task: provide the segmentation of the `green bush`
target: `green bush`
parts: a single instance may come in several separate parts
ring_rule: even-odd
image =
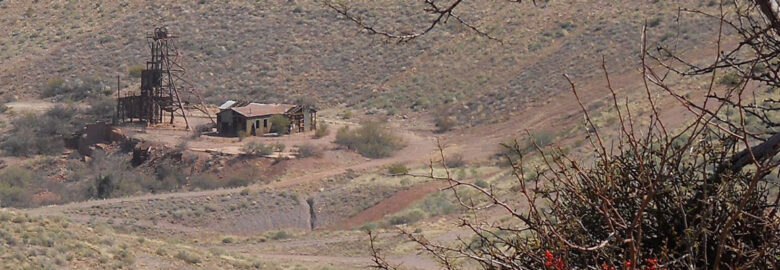
[[[251,141],[247,143],[242,147],[242,150],[245,154],[255,156],[262,156],[269,155],[273,154],[274,150],[274,146],[267,146],[260,142],[257,142]]]
[[[298,147],[298,155],[300,158],[313,157],[321,157],[324,153],[324,151],[322,147],[316,145],[310,144],[305,144]]]
[[[286,149],[286,145],[282,143],[274,143],[272,146],[273,150],[278,152],[282,152]]]
[[[201,263],[201,259],[199,255],[184,250],[180,250],[175,256],[175,258],[179,259],[186,262],[190,264],[197,264]]]
[[[25,114],[17,117],[12,120],[13,127],[0,145],[6,154],[16,156],[27,156],[39,154],[60,154],[64,149],[64,138],[68,137],[75,133],[83,124],[82,119],[77,116],[78,110],[69,106],[58,105],[46,111],[43,115]]]
[[[128,68],[128,75],[133,78],[141,78],[142,74],[142,71],[146,68],[142,65],[133,65]]]
[[[283,230],[282,230],[271,233],[270,232],[269,238],[273,240],[278,240],[287,239],[292,237],[292,235],[287,232]]]
[[[271,133],[284,134],[288,134],[289,132],[290,122],[289,118],[286,117],[281,115],[273,115],[270,119],[271,126],[270,131]]]
[[[353,116],[353,112],[351,110],[347,109],[346,109],[341,113],[341,117],[344,119],[351,119]]]
[[[418,209],[413,209],[403,214],[391,216],[388,221],[391,225],[410,224],[416,223],[416,222],[425,218],[425,214],[422,210]]]
[[[718,80],[718,84],[724,85],[730,87],[734,87],[740,84],[742,80],[741,76],[738,73],[734,72],[729,72],[725,74]]]
[[[317,128],[315,131],[314,138],[320,138],[328,136],[330,133],[330,132],[328,124],[322,121],[319,121],[317,127]]]
[[[80,78],[70,81],[66,81],[60,78],[49,79],[41,94],[43,98],[55,97],[58,100],[67,100],[80,101],[92,97],[103,97],[111,94],[105,83],[98,79],[94,78]]]
[[[481,188],[488,188],[489,186],[489,185],[485,180],[479,179],[475,181],[475,185]]]
[[[0,170],[0,207],[29,207],[37,205],[36,204],[31,197],[37,189],[42,187],[43,177],[35,175],[30,171],[20,167],[10,166]]]
[[[396,151],[403,148],[404,144],[401,138],[397,136],[388,130],[383,123],[375,121],[363,123],[359,128],[352,130],[345,126],[341,128],[337,131],[335,143],[356,151],[365,157],[374,158],[378,158],[389,157]]]
[[[447,116],[439,116],[434,119],[434,123],[437,128],[436,132],[439,133],[443,133],[449,131],[457,125],[457,121],[455,117]]]
[[[407,167],[403,164],[399,163],[396,163],[389,166],[388,167],[388,173],[392,175],[401,175],[406,174],[409,172],[409,168]]]
[[[444,161],[445,165],[449,168],[459,168],[465,166],[465,161],[462,154],[452,154],[446,156]]]
[[[421,201],[417,207],[426,213],[430,216],[446,215],[449,214],[454,213],[460,209],[459,206],[452,202],[455,201],[447,197],[447,195],[452,193],[437,192],[432,194],[428,195]]]

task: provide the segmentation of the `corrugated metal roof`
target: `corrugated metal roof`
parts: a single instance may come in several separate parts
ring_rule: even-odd
[[[225,110],[231,108],[235,103],[236,105],[236,101],[232,100],[229,100],[227,101],[221,105],[219,107],[220,110]]]
[[[295,105],[285,104],[269,104],[251,103],[247,105],[240,107],[233,107],[232,110],[246,117],[252,117],[268,115],[280,114],[284,114],[289,110],[295,107]]]

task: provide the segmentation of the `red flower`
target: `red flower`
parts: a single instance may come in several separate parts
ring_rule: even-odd
[[[554,255],[548,250],[546,250],[545,253],[545,258],[546,256],[545,262],[545,266],[549,268],[550,267],[552,267],[554,260]]]
[[[657,266],[657,259],[655,258],[647,258],[646,261],[648,266],[643,269],[647,270],[656,270]]]

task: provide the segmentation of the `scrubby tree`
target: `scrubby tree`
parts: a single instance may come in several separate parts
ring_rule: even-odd
[[[601,65],[619,122],[619,136],[609,143],[600,133],[580,99],[575,84],[566,77],[585,117],[592,149],[592,159],[544,149],[532,139],[534,153],[527,153],[523,142],[513,142],[505,145],[517,186],[508,191],[431,173],[428,177],[448,183],[459,204],[469,215],[462,217],[461,224],[472,233],[472,239],[440,244],[419,234],[401,229],[402,233],[448,269],[477,265],[485,269],[720,269],[774,269],[780,262],[780,217],[777,212],[780,200],[775,175],[780,164],[779,101],[771,96],[760,100],[747,90],[751,82],[762,82],[772,87],[780,87],[780,6],[777,0],[739,0],[721,2],[718,14],[681,10],[681,15],[702,15],[719,25],[717,56],[711,65],[701,66],[686,61],[672,50],[659,46],[657,56],[648,50],[645,29],[642,33],[641,76],[649,108],[649,122],[642,124],[635,109],[619,104],[606,65]],[[347,5],[325,0],[327,5],[370,33],[404,42],[421,36],[450,19],[454,19],[483,36],[493,37],[459,18],[458,11],[479,4],[464,4],[471,1],[425,1],[425,12],[432,15],[432,21],[423,30],[401,33],[379,29],[355,15]],[[656,90],[672,97],[695,116],[677,129],[662,120],[655,102]],[[692,100],[668,81],[669,74],[709,76],[705,101]],[[511,222],[493,223],[479,218],[482,211],[490,206],[499,208],[511,217]],[[380,253],[375,234],[370,232],[370,250],[377,268],[386,269],[394,268]],[[728,50],[721,34],[732,30],[743,40]],[[465,190],[481,194],[482,200],[465,200],[460,197]],[[545,164],[534,168],[525,162],[533,154]],[[725,89],[716,87],[721,72],[726,72]],[[735,112],[726,118],[727,107]],[[443,153],[440,165],[446,169]]]

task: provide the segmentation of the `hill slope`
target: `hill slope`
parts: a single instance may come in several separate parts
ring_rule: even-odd
[[[712,34],[714,25],[703,19],[685,18],[679,23],[680,39],[674,38],[678,28],[674,14],[678,7],[711,9],[698,0],[679,3],[636,1],[580,1],[554,2],[537,6],[526,4],[483,3],[476,7],[464,6],[463,15],[506,42],[502,44],[482,38],[452,22],[415,41],[397,44],[361,33],[357,27],[313,1],[273,1],[250,3],[243,1],[180,1],[169,3],[129,0],[106,3],[93,3],[89,1],[30,1],[13,0],[0,2],[0,88],[6,99],[37,97],[47,86],[47,81],[62,78],[68,81],[95,78],[109,87],[115,85],[115,75],[122,75],[125,86],[134,82],[126,73],[131,65],[143,64],[147,56],[144,37],[156,26],[165,25],[180,37],[179,45],[190,79],[211,102],[215,104],[229,98],[242,98],[275,102],[289,102],[302,97],[310,97],[327,106],[340,104],[382,110],[390,114],[410,113],[435,110],[454,113],[464,122],[475,124],[503,119],[526,104],[543,101],[568,87],[559,75],[565,71],[579,81],[599,75],[600,56],[605,55],[610,66],[629,67],[637,65],[641,24],[647,19],[652,42],[674,42],[682,52],[710,45],[697,43]],[[411,29],[426,19],[417,5],[384,1],[355,4],[360,14],[376,20],[378,25],[390,29]]]

